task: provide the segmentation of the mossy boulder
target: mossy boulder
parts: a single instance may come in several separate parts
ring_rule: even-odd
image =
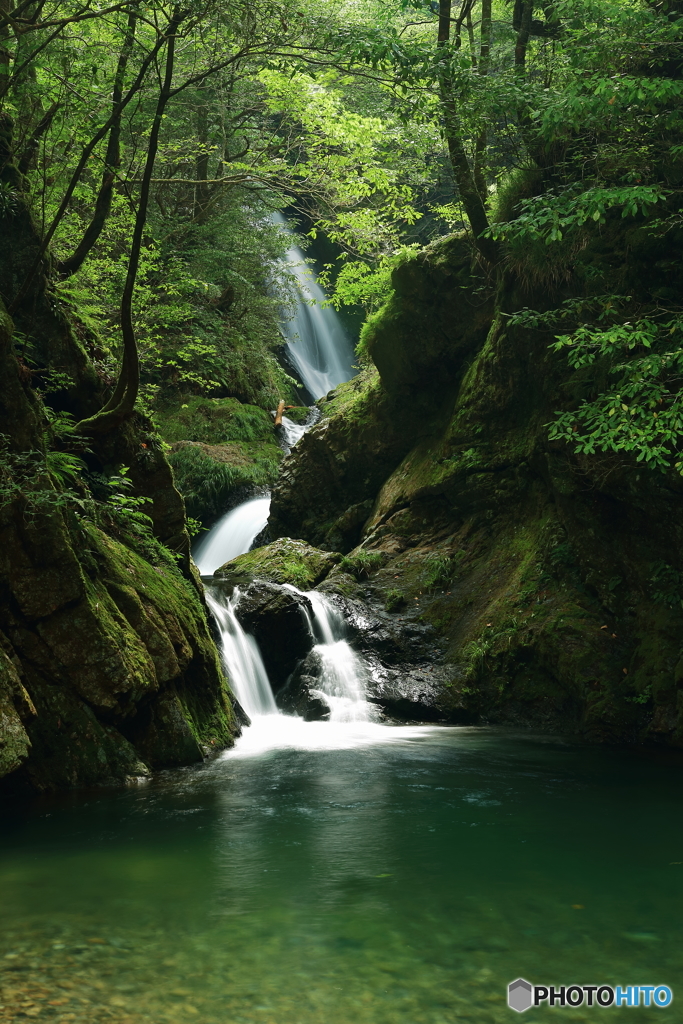
[[[169,460],[173,470],[176,485],[183,496],[188,514],[206,524],[210,523],[243,497],[257,490],[270,488],[276,479],[284,452],[278,441],[271,414],[256,406],[245,404],[234,398],[215,399],[193,396],[180,403],[165,403],[155,415],[162,437],[172,445]]]
[[[245,404],[234,398],[215,399],[191,395],[185,401],[163,404],[155,414],[160,433],[169,444],[179,441],[194,441],[214,445],[236,442],[262,441],[271,439],[273,434],[273,420],[267,411],[254,405]]]
[[[215,571],[213,576],[234,585],[245,586],[257,578],[279,584],[291,584],[302,590],[309,590],[321,582],[342,557],[339,553],[323,551],[301,541],[289,538],[282,538],[272,543],[255,549],[237,557],[226,563]]]
[[[284,453],[274,439],[247,442],[233,442],[212,445],[194,441],[178,441],[169,454],[169,461],[173,469],[175,482],[183,496],[188,514],[206,524],[211,523],[239,500],[257,491],[271,487],[275,482]]]
[[[307,431],[285,461],[273,492],[269,525],[271,535],[299,537],[327,550],[347,552],[357,544],[379,487],[412,445],[410,439],[402,429],[391,400],[382,387],[376,369],[369,365],[358,377],[340,386],[319,404],[322,415],[320,422]]]
[[[378,370],[385,390],[402,402],[425,406],[450,389],[458,378],[464,360],[481,346],[489,329],[493,308],[493,297],[473,268],[471,247],[465,238],[456,235],[434,242],[414,258],[404,261],[392,273],[393,295],[385,306],[363,328],[362,344]]]

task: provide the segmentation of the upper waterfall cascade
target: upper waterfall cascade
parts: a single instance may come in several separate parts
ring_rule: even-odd
[[[294,315],[280,325],[287,344],[288,356],[304,385],[314,400],[321,398],[338,385],[352,378],[356,374],[354,345],[334,309],[324,305],[326,297],[306,262],[306,258],[299,247],[292,243],[286,254],[285,267],[288,275],[294,278],[296,289]],[[286,231],[286,221],[282,213],[275,213],[272,219]]]

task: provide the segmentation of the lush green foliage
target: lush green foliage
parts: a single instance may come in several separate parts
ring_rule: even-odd
[[[524,286],[567,287],[583,296],[605,295],[613,312],[605,323],[589,309],[559,307],[569,329],[554,346],[579,374],[596,367],[591,393],[555,421],[550,434],[584,453],[622,451],[662,470],[677,462],[683,445],[679,407],[681,353],[677,286],[643,284],[626,316],[615,274],[589,255],[604,236],[632,225],[657,233],[663,249],[675,250],[680,229],[683,138],[680,17],[676,7],[635,0],[564,0],[551,6],[467,0],[458,6],[421,0],[351,0],[333,7],[318,0],[270,0],[259,6],[214,0],[168,8],[124,2],[114,8],[69,2],[16,10],[0,31],[0,100],[15,122],[14,149],[36,217],[56,256],[59,298],[81,322],[83,339],[104,381],[115,384],[121,357],[122,291],[131,274],[130,238],[145,217],[131,322],[142,361],[143,399],[179,441],[169,409],[206,395],[270,409],[291,383],[273,355],[281,340],[277,324],[286,298],[269,294],[287,241],[269,217],[273,209],[295,207],[313,239],[321,230],[340,256],[324,274],[335,301],[378,309],[391,290],[391,271],[422,244],[447,229],[465,231],[485,262],[512,272]],[[1,182],[0,212],[12,218],[22,197],[15,179]],[[59,450],[50,471],[65,481],[77,471],[77,453]],[[154,166],[149,161],[155,114],[164,99]],[[168,71],[167,95],[159,87],[162,64]],[[26,360],[32,359],[30,340],[20,340]]]

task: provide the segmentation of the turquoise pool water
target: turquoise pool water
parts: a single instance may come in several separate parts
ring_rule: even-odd
[[[40,800],[28,808],[4,807],[0,858],[0,1019],[126,1024],[432,1024],[586,1020],[672,1023],[683,1019],[683,865],[682,762],[678,756],[590,748],[552,739],[494,730],[418,727],[300,725],[284,736],[272,722],[247,734],[236,750],[200,768],[164,773],[143,787]],[[517,1016],[505,1005],[507,983],[520,975],[537,984],[668,984],[675,1001],[665,1009],[538,1008]]]

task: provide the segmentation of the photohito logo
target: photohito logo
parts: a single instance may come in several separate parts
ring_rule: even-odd
[[[600,986],[596,985],[543,986],[534,986],[524,978],[519,978],[508,985],[508,1007],[520,1013],[532,1007],[541,1005],[569,1007],[590,1006],[606,1007],[614,1005],[632,1007],[666,1007],[672,1002],[673,992],[669,986],[661,985]]]

